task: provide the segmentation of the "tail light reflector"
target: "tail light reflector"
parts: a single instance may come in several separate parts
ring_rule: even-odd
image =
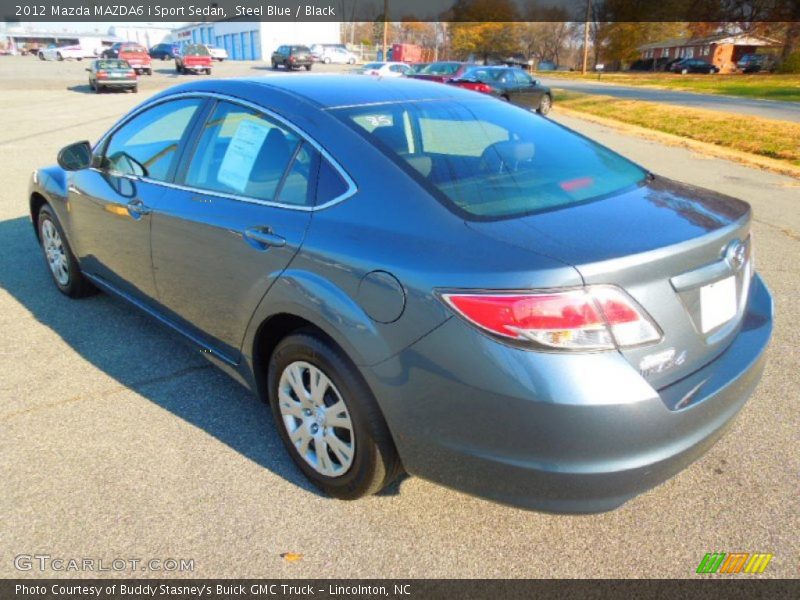
[[[100,70],[97,73],[97,78],[100,79],[104,79],[108,77],[108,75],[106,71]]]
[[[611,286],[590,286],[584,289],[542,293],[449,293],[441,295],[446,303],[468,321],[493,335],[536,347],[565,350],[604,350],[642,345],[660,340],[661,332],[642,308],[621,289]]]
[[[482,83],[480,83],[474,87],[474,90],[483,93],[491,93],[492,89],[489,85]]]

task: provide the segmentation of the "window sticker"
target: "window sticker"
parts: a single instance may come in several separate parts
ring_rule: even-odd
[[[258,121],[246,120],[240,123],[228,146],[222,161],[217,179],[221,183],[240,192],[244,192],[246,188],[258,154],[263,145],[271,127]]]

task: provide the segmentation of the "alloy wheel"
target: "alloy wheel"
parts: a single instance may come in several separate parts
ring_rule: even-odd
[[[294,448],[307,464],[320,474],[329,477],[338,477],[346,473],[352,465],[355,454],[354,428],[347,406],[335,385],[323,371],[314,365],[304,361],[295,361],[286,366],[281,375],[278,385],[278,404],[283,423]]]
[[[41,230],[42,236],[42,242],[48,264],[53,275],[57,282],[62,286],[66,286],[69,282],[69,267],[68,258],[60,234],[51,220],[44,219]]]

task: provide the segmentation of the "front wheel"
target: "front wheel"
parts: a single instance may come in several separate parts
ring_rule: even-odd
[[[205,74],[208,76],[210,76],[212,71],[211,70],[210,68],[209,68],[205,70]]]
[[[63,61],[64,59],[62,55],[63,54],[58,53],[57,56],[57,60],[59,61]]]
[[[537,112],[542,115],[546,115],[550,112],[552,105],[552,99],[550,95],[546,94],[541,97]]]
[[[326,338],[311,331],[293,334],[280,342],[270,358],[268,373],[268,391],[271,408],[281,439],[295,463],[310,481],[329,495],[342,499],[354,499],[379,492],[402,470],[387,426],[372,394],[356,369],[339,348]]]
[[[310,64],[309,64],[305,65],[305,67],[306,71],[310,71],[312,69],[312,65]]]
[[[55,214],[50,206],[44,205],[40,210],[38,216],[38,227],[40,244],[54,281],[60,292],[70,297],[75,298],[87,296],[97,292],[96,288],[84,277],[70,248]]]

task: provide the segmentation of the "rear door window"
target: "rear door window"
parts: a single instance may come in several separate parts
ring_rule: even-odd
[[[189,163],[184,184],[195,188],[299,206],[313,205],[313,194],[310,184],[314,177],[318,159],[316,150],[278,122],[250,108],[227,102],[219,102],[213,113],[204,125],[195,151]]]

